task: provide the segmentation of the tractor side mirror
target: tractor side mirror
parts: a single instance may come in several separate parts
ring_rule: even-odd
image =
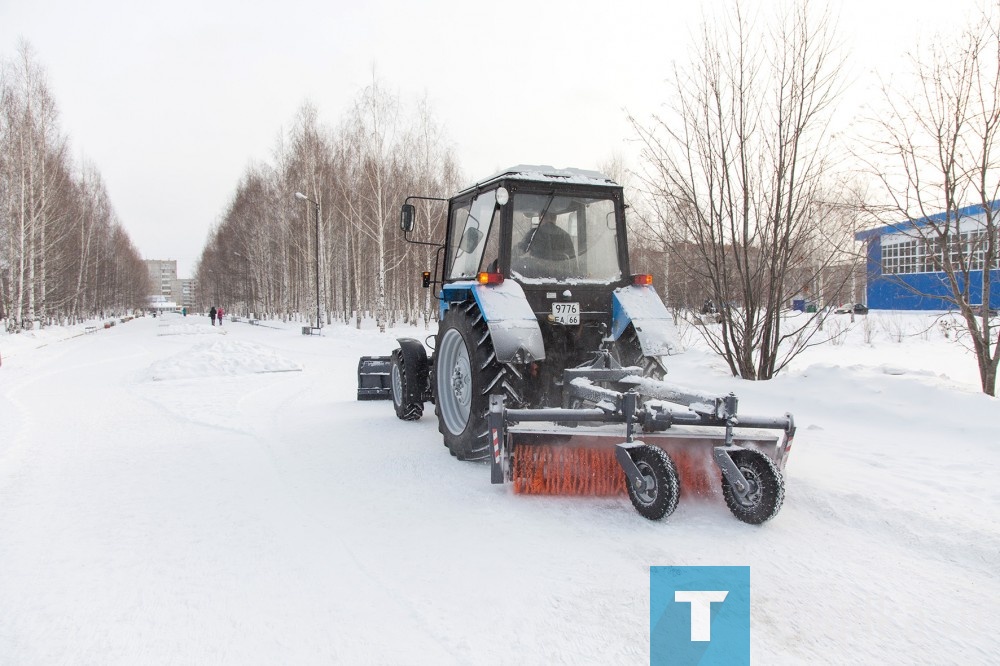
[[[478,246],[483,234],[476,227],[469,227],[464,233],[461,241],[460,248],[465,254],[472,254]]]
[[[401,230],[407,233],[412,232],[414,228],[415,212],[415,207],[411,204],[403,204],[400,216],[400,226]]]

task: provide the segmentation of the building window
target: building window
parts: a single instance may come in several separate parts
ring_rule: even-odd
[[[883,245],[882,254],[882,274],[904,274],[922,272],[924,262],[922,248],[916,239]]]
[[[947,256],[955,270],[960,270],[963,257],[969,270],[976,271],[985,269],[986,243],[985,230],[980,229],[950,235],[947,241],[941,237],[909,238],[903,234],[884,237],[882,248],[882,273],[887,275],[896,274],[943,272],[946,246],[948,252]],[[997,254],[992,268],[1000,268],[1000,253]]]
[[[967,247],[967,255],[969,259],[969,270],[983,270],[985,263],[985,247],[986,235],[984,230],[977,230],[964,235],[966,239]]]

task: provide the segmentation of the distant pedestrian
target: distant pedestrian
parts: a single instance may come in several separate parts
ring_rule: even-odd
[[[223,322],[224,312],[223,308],[219,305],[217,312],[217,316],[219,323],[220,327],[221,326]]]
[[[215,322],[217,315],[217,311],[215,306],[212,306],[209,312],[209,315],[213,326],[215,326]]]
[[[187,311],[186,307],[182,307],[182,314],[185,318],[187,314]]]

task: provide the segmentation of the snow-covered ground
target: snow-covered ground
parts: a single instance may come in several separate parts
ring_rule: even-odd
[[[720,499],[684,500],[668,521],[648,522],[625,499],[527,497],[490,484],[487,465],[456,462],[442,445],[431,409],[416,424],[397,420],[389,403],[355,401],[357,358],[391,351],[396,335],[423,338],[425,330],[405,327],[388,333],[332,325],[319,337],[301,336],[298,325],[253,326],[231,322],[213,329],[205,316],[141,318],[87,334],[83,325],[0,338],[0,664],[371,664],[643,664],[649,656],[649,567],[656,565],[750,565],[752,574],[752,652],[755,663],[996,663],[1000,648],[995,619],[1000,608],[1000,401],[980,394],[974,360],[925,315],[874,314],[848,328],[846,314],[831,326],[844,329],[839,343],[810,350],[776,381],[752,383],[733,379],[688,331],[689,351],[671,359],[671,377],[680,384],[739,395],[743,413],[795,415],[799,430],[786,471],[787,495],[779,516],[759,528],[737,522]]]

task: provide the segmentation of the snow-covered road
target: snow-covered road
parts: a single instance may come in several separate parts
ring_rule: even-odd
[[[389,353],[394,335],[333,325],[320,338],[300,336],[296,327],[269,328],[238,323],[212,328],[203,316],[136,320],[37,348],[0,347],[0,664],[551,663],[642,664],[649,655],[649,567],[655,565],[750,565],[752,573],[752,644],[755,663],[990,663],[1000,651],[994,623],[1000,596],[1000,492],[996,489],[999,404],[963,383],[906,361],[918,352],[893,350],[892,367],[874,364],[842,346],[772,382],[751,384],[729,378],[696,349],[676,358],[672,371],[681,383],[739,393],[746,413],[795,413],[800,430],[788,467],[786,505],[772,522],[756,528],[735,521],[720,500],[683,501],[670,520],[652,524],[636,514],[626,499],[532,498],[490,485],[488,466],[456,462],[442,445],[431,410],[416,424],[398,421],[388,403],[354,400],[358,356]],[[933,348],[943,368],[953,364],[942,342]],[[397,332],[419,338],[427,332],[409,327]]]

